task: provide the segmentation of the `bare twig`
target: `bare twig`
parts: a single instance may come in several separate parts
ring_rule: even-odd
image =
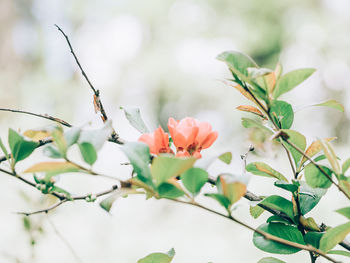
[[[73,256],[77,262],[81,263],[83,262],[79,256],[78,256],[76,252],[73,248],[72,246],[68,241],[58,230],[55,225],[47,215],[47,219],[49,223],[53,229],[56,234],[66,246],[70,251]]]
[[[58,207],[65,203],[70,201],[81,200],[85,200],[90,197],[95,197],[95,198],[110,194],[111,193],[117,190],[120,187],[117,185],[113,185],[112,187],[106,190],[99,192],[95,194],[90,193],[82,195],[77,196],[73,196],[70,198],[66,198],[59,201],[53,205],[49,207],[35,211],[31,212],[17,212],[17,214],[28,216],[36,214],[47,213],[52,210],[53,210]]]
[[[45,213],[47,213],[52,210],[56,208],[61,205],[67,201],[69,200],[67,199],[63,199],[59,201],[51,206],[44,209],[42,209],[32,212],[16,212],[16,214],[18,214],[28,216],[36,214]]]
[[[67,127],[72,127],[72,125],[65,121],[59,118],[51,116],[47,114],[39,114],[27,111],[11,109],[7,108],[0,108],[0,111],[4,111],[16,113],[20,113],[34,116],[50,120],[61,124]]]
[[[109,119],[104,109],[102,102],[100,98],[100,91],[94,87],[81,65],[75,53],[68,37],[65,33],[59,26],[55,24],[55,25],[65,38],[70,50],[70,51],[74,58],[76,63],[78,66],[83,76],[88,83],[90,87],[94,94],[94,99],[93,99],[95,111],[100,112],[102,121],[105,122]],[[124,144],[124,142],[119,136],[113,128],[113,130],[111,135],[111,139],[110,141],[120,144]]]
[[[81,71],[82,74],[85,79],[88,83],[94,94],[97,96],[99,95],[99,91],[93,86],[87,75],[83,69],[73,49],[69,39],[67,35],[65,33],[59,26],[55,24],[55,25],[57,28],[62,34],[65,38],[67,43],[74,58],[76,63]]]

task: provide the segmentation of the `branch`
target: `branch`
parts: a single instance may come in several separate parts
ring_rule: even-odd
[[[39,140],[38,145],[36,148],[36,149],[40,147],[49,143],[52,143],[52,139],[48,139],[50,138],[47,139]],[[7,156],[1,156],[0,159],[0,163],[1,163],[7,160],[6,157]],[[12,153],[9,153],[9,157],[11,154]]]
[[[70,50],[70,51],[74,58],[76,63],[78,66],[83,76],[88,83],[90,87],[94,94],[94,98],[93,100],[94,104],[95,112],[100,112],[102,121],[105,122],[109,119],[104,109],[102,102],[100,98],[100,91],[93,86],[87,75],[81,65],[75,53],[68,37],[65,33],[59,26],[55,24],[55,25],[65,38]],[[111,141],[120,144],[124,144],[124,142],[119,136],[113,128],[113,130],[111,136]]]
[[[20,113],[34,116],[50,120],[61,124],[67,127],[72,127],[72,125],[65,121],[56,117],[53,117],[47,114],[39,114],[27,111],[11,109],[7,108],[0,108],[0,111],[4,111],[16,113]]]
[[[281,133],[279,136],[286,142],[301,154],[310,161],[313,165],[317,167],[319,171],[329,179],[348,199],[350,199],[350,195],[337,183],[333,180],[331,176],[318,164],[302,150],[296,145],[287,138]]]
[[[91,193],[78,196],[74,196],[70,198],[66,198],[61,200],[53,205],[44,209],[39,210],[31,212],[17,212],[17,214],[19,214],[27,216],[34,215],[34,214],[47,213],[52,210],[60,206],[65,203],[70,201],[81,200],[85,200],[90,197],[100,197],[111,193],[117,190],[119,187],[118,185],[114,185],[109,189],[105,190],[95,194],[91,194]]]
[[[228,215],[222,214],[216,211],[195,202],[188,202],[176,199],[169,199],[167,200],[172,200],[180,203],[192,205],[198,207],[207,211],[228,219],[237,223],[244,227],[257,233],[263,236],[265,239],[277,242],[278,243],[286,245],[311,252],[318,254],[332,262],[337,263],[341,263],[332,258],[327,255],[322,251],[310,245],[304,245],[286,240],[270,234],[260,230],[261,229],[256,229],[239,220],[235,218],[231,215]]]
[[[338,187],[338,189],[342,192],[350,199],[349,195],[337,184],[333,181],[331,177],[326,173],[322,167],[321,167],[315,162],[296,145],[291,142],[287,139],[282,136],[282,132],[278,126],[276,125],[271,117],[270,113],[268,108],[265,108],[262,104],[251,91],[247,86],[236,77],[235,77],[238,81],[241,86],[249,93],[256,103],[263,111],[274,126],[277,132],[273,137],[274,137],[274,139],[280,136],[284,140],[291,146],[294,148],[312,163],[334,184]],[[252,201],[258,201],[256,196],[248,191],[247,192],[244,197],[249,200]],[[339,244],[346,249],[350,251],[350,243],[344,240],[345,241],[340,242]],[[275,215],[279,215],[274,212],[282,213],[278,211],[273,211],[273,209],[265,209],[261,204],[257,204],[261,207]],[[294,175],[296,176],[295,169],[289,154],[288,154],[288,158],[292,167]],[[283,145],[282,143],[281,143],[283,147],[287,150],[287,153],[289,152]],[[286,217],[280,216],[284,219]]]
[[[74,58],[76,63],[81,71],[82,74],[86,81],[87,81],[95,96],[99,96],[99,91],[96,89],[95,88],[90,81],[87,75],[83,69],[73,49],[69,39],[67,35],[65,33],[59,26],[55,24],[55,25],[57,28],[62,34],[65,38],[67,43]],[[106,118],[107,120],[107,115]]]

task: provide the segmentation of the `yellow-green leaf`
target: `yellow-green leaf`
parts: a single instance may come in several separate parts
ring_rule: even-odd
[[[224,81],[224,83],[236,89],[237,90],[245,97],[249,100],[253,102],[253,103],[257,103],[256,102],[249,92],[248,92],[241,86],[237,84],[230,82]]]
[[[227,152],[222,154],[217,158],[227,164],[230,164],[232,160],[232,154],[231,152]]]
[[[349,220],[350,218],[350,207],[347,207],[343,208],[336,210],[336,212],[348,218]]]
[[[260,110],[253,106],[247,105],[241,105],[236,108],[237,110],[238,108],[238,110],[252,113],[260,117],[264,118],[264,116],[262,112]]]
[[[238,201],[246,192],[246,185],[241,182],[236,181],[232,181],[231,177],[228,175],[224,175],[220,176],[220,181],[223,193],[223,195],[229,199],[231,204],[231,205]]]
[[[249,211],[250,211],[250,215],[255,219],[256,219],[266,210],[261,207],[257,205],[253,206],[251,204]]]
[[[143,258],[138,260],[137,263],[170,263],[172,260],[175,254],[175,250],[172,248],[171,250],[166,253],[153,253]]]
[[[22,134],[25,136],[32,139],[34,141],[39,141],[51,136],[51,134],[46,130],[27,130]]]
[[[264,163],[260,162],[254,162],[252,163],[251,163],[246,166],[246,170],[251,173],[257,175],[262,176],[275,178],[279,180],[288,181],[282,174],[272,168],[268,165]]]
[[[332,146],[328,141],[324,140],[319,140],[319,141],[328,160],[331,165],[334,172],[338,175],[342,173],[342,172],[339,161],[338,160],[333,147]]]
[[[347,222],[347,223],[340,225],[329,230],[323,235],[320,241],[320,249],[323,251],[327,252],[337,245],[339,243],[344,240],[346,236],[350,233],[350,222]]]
[[[304,69],[299,69],[289,72],[281,77],[277,82],[273,94],[274,98],[278,98],[281,95],[291,90],[300,84],[309,77],[315,72],[315,69],[310,68],[306,68]]]
[[[178,158],[173,156],[167,155],[162,155],[155,158],[152,163],[151,170],[152,177],[156,180],[157,185],[159,185],[164,182],[166,182],[171,178],[177,176],[181,174],[193,166],[193,165],[196,160],[195,158]]]
[[[343,163],[342,168],[342,172],[344,175],[349,168],[350,166],[350,158],[349,158]]]
[[[312,157],[314,156],[322,150],[322,146],[319,140],[315,141],[307,148],[307,149],[305,153],[307,156]],[[308,160],[304,155],[299,165],[299,168]],[[328,138],[323,139],[329,142],[337,138],[335,137],[332,137]]]
[[[71,163],[67,162],[40,162],[42,163],[38,163],[25,170],[23,173],[30,173],[49,172],[55,172],[60,173],[71,172],[75,172],[79,171],[79,167]]]
[[[344,106],[340,103],[335,100],[331,99],[333,100],[329,100],[315,105],[313,106],[322,106],[329,107],[333,108],[342,112],[344,112]]]

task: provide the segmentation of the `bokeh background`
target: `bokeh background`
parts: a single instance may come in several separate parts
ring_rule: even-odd
[[[204,151],[203,155],[215,155],[228,150],[234,152],[234,163],[229,168],[215,162],[210,172],[214,176],[222,169],[234,173],[241,173],[242,166],[239,156],[247,150],[252,135],[240,125],[240,118],[247,115],[234,109],[239,105],[248,103],[237,91],[224,85],[221,81],[230,75],[224,64],[215,59],[216,55],[225,50],[239,50],[253,57],[260,66],[274,68],[279,60],[282,64],[285,72],[302,67],[315,67],[317,71],[311,78],[284,97],[296,110],[294,129],[301,131],[310,142],[316,138],[338,136],[334,144],[341,158],[349,158],[350,88],[350,36],[350,2],[346,0],[275,1],[269,0],[215,0],[198,1],[192,0],[90,0],[0,0],[0,80],[1,86],[0,107],[28,110],[38,113],[46,113],[63,119],[78,126],[101,126],[99,118],[94,114],[91,91],[78,70],[65,41],[53,24],[59,24],[68,35],[82,64],[93,83],[101,92],[101,98],[116,130],[127,140],[137,140],[139,135],[128,123],[119,107],[139,107],[146,123],[152,129],[160,125],[165,127],[169,115],[178,118],[189,116],[210,122],[219,133],[219,138],[210,150]],[[6,175],[0,175],[0,262],[85,262],[133,262],[151,252],[176,250],[175,263],[186,262],[256,262],[266,254],[254,247],[251,241],[252,233],[236,224],[194,208],[163,201],[147,200],[138,195],[118,200],[109,215],[95,203],[76,202],[67,204],[46,215],[30,216],[31,231],[25,231],[22,217],[13,213],[17,211],[31,211],[48,206],[52,200],[45,198],[37,191]],[[346,220],[332,211],[346,205],[346,200],[333,188],[330,193],[310,214],[318,221],[334,226]],[[119,164],[127,160],[116,145],[107,143],[101,152],[95,169],[113,175],[128,176],[130,168]],[[72,174],[60,177],[59,184],[75,193],[95,192],[108,188],[113,181]],[[1,138],[6,139],[8,127],[23,130],[49,125],[48,121],[19,114],[0,112]],[[248,160],[264,160],[286,174],[290,174],[287,160],[280,149],[265,146],[265,152],[261,149]],[[247,188],[258,194],[265,195],[275,193],[270,179],[252,177]],[[248,202],[241,199],[235,212],[236,216],[256,227],[269,217],[266,212],[257,220],[250,219]],[[330,109],[305,107],[329,98],[333,98],[343,103],[346,109],[344,114]],[[300,252],[292,256],[277,256],[289,262],[308,262],[308,253]],[[30,160],[21,163],[22,169],[40,159],[41,154],[39,149]],[[80,260],[76,259],[65,242],[68,242]],[[210,206],[217,207],[211,201],[201,200]]]

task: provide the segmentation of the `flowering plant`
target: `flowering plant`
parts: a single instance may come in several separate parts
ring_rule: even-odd
[[[52,206],[32,212],[21,212],[25,217],[24,223],[28,225],[29,215],[47,213],[68,202],[75,200],[84,200],[91,203],[97,200],[104,210],[109,211],[119,196],[142,194],[148,198],[163,199],[194,206],[230,220],[248,229],[253,231],[253,243],[260,250],[274,254],[292,254],[305,250],[313,263],[320,257],[332,262],[339,262],[334,256],[341,255],[349,258],[350,244],[344,239],[350,231],[350,221],[331,227],[320,223],[322,219],[306,216],[319,202],[330,187],[338,188],[340,194],[350,200],[350,178],[347,174],[350,164],[350,159],[340,161],[331,143],[334,138],[319,139],[307,145],[305,136],[293,129],[294,113],[292,105],[278,98],[293,89],[313,74],[314,69],[305,68],[282,74],[282,69],[279,65],[273,70],[261,68],[249,57],[239,52],[231,51],[219,54],[218,59],[226,63],[233,77],[228,84],[238,90],[253,105],[241,105],[237,109],[253,114],[254,118],[242,118],[242,125],[252,131],[264,134],[262,143],[269,141],[281,146],[287,155],[292,173],[292,177],[286,176],[264,162],[254,162],[246,164],[247,154],[255,148],[250,146],[249,151],[243,156],[244,170],[240,176],[224,172],[215,175],[209,174],[207,170],[197,165],[197,161],[207,152],[201,152],[211,147],[218,137],[218,132],[213,130],[211,124],[188,117],[178,120],[169,118],[167,127],[170,133],[165,132],[160,125],[152,134],[148,131],[138,109],[124,109],[126,117],[132,126],[143,134],[132,142],[125,142],[114,129],[103,107],[99,91],[92,86],[81,66],[77,63],[93,91],[95,111],[100,114],[104,125],[102,129],[88,130],[74,126],[60,119],[47,115],[36,114],[29,112],[5,109],[4,110],[29,114],[54,121],[58,125],[45,128],[28,130],[22,134],[9,128],[7,145],[0,139],[0,147],[4,155],[0,159],[1,165],[0,172],[8,175],[38,189],[45,195],[53,196],[57,201]],[[99,151],[106,141],[119,145],[129,160],[130,176],[124,179],[94,171],[93,166],[97,160]],[[76,195],[60,186],[57,177],[66,173],[80,173],[111,178],[118,181],[107,190],[92,194]],[[279,190],[281,194],[258,196],[247,190],[247,172],[251,175],[262,176],[272,179],[271,187]],[[241,220],[234,210],[237,202],[243,202],[242,197],[250,202],[250,215],[256,219],[265,212],[272,214],[265,222],[256,227],[251,226]],[[153,253],[139,260],[140,263],[157,262],[169,262],[173,259],[175,252],[172,248],[168,253]],[[40,148],[50,160],[32,164],[24,169],[18,167],[18,163],[29,157]],[[344,111],[343,106],[333,99],[316,105],[329,107]],[[74,147],[79,149],[84,165],[70,158],[69,152]],[[216,201],[217,208],[213,209],[198,200],[198,196]],[[216,157],[223,162],[230,165],[233,153],[227,152]],[[335,211],[350,220],[350,206]],[[260,263],[284,262],[271,256],[260,259]],[[58,28],[66,38],[76,61],[78,62],[67,36]],[[29,180],[24,174],[33,174]],[[333,249],[339,245],[344,249]],[[214,186],[208,189],[205,185]]]
[[[176,157],[188,157],[192,156],[196,158],[201,158],[201,150],[209,148],[217,138],[219,134],[215,131],[212,131],[212,128],[210,124],[206,122],[200,122],[193,118],[187,117],[179,121],[175,121],[173,118],[169,118],[168,124],[168,128],[171,135],[171,138],[176,148]],[[145,143],[150,147],[150,153],[157,155],[161,153],[175,153],[169,146],[169,137],[160,126],[159,128],[155,130],[153,134],[143,134],[138,140]]]

